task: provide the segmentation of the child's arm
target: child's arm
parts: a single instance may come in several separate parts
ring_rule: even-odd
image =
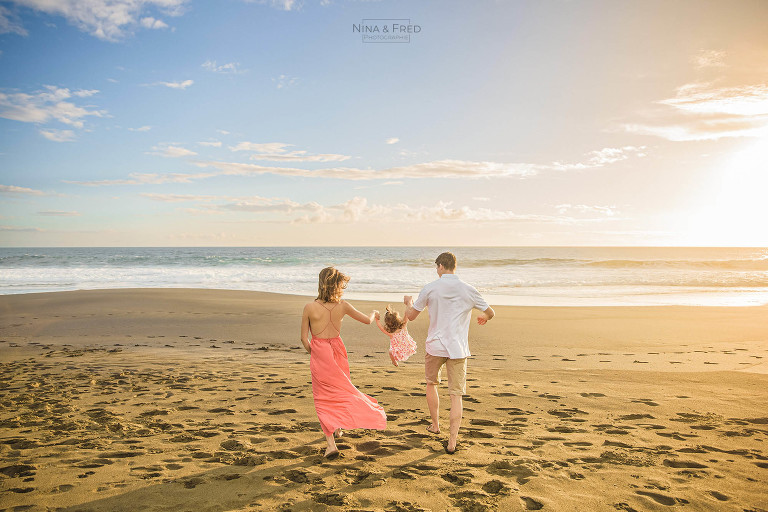
[[[391,336],[391,334],[387,331],[386,330],[380,322],[378,315],[375,319],[377,325],[382,332],[388,336]]]

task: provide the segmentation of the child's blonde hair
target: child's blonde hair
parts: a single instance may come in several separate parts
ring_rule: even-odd
[[[393,333],[401,329],[406,323],[404,319],[400,317],[399,312],[393,310],[391,305],[386,306],[386,312],[384,318],[384,324],[385,328],[389,333]]]
[[[319,273],[318,292],[317,299],[326,302],[339,302],[350,278],[333,267],[326,267]]]

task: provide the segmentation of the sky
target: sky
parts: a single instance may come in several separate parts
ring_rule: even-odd
[[[768,5],[767,1],[649,0],[433,0],[413,1],[294,0],[0,0],[0,246],[768,246]]]

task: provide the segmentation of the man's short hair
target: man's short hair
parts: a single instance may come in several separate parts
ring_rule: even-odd
[[[437,265],[441,265],[447,270],[451,271],[455,270],[456,266],[456,259],[455,255],[450,252],[443,252],[436,258],[435,263]]]

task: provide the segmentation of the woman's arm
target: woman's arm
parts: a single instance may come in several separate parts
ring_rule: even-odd
[[[310,304],[307,304],[303,310],[301,326],[301,342],[308,353],[311,353],[311,346],[308,338],[310,329],[309,320],[309,308]]]
[[[370,325],[374,321],[375,315],[378,311],[374,310],[370,315],[366,315],[358,310],[348,302],[343,301],[344,309],[345,314],[358,321],[362,323]]]

